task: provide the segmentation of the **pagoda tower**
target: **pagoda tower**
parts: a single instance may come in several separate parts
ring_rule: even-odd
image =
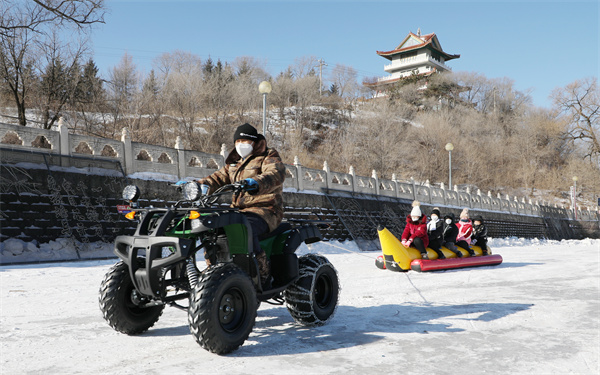
[[[415,33],[410,32],[395,49],[388,51],[377,51],[377,54],[391,61],[391,63],[384,66],[384,70],[390,75],[380,78],[375,82],[367,83],[366,85],[378,91],[388,85],[396,82],[406,77],[413,75],[420,75],[425,77],[437,72],[442,72],[452,70],[445,62],[461,57],[457,54],[451,54],[444,52],[438,39],[435,33],[421,35],[420,29]]]

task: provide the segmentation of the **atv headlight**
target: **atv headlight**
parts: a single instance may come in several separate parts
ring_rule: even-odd
[[[184,200],[193,201],[197,200],[199,198],[200,194],[200,187],[198,183],[193,181],[194,182],[189,182],[184,185],[182,189],[182,192]]]
[[[127,185],[123,190],[122,195],[123,199],[132,202],[137,201],[140,195],[140,190],[137,186],[133,185]]]

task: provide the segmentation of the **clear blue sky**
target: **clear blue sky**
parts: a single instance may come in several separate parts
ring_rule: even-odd
[[[359,78],[386,75],[382,67],[389,62],[375,52],[394,49],[409,32],[436,33],[444,51],[462,56],[447,63],[455,71],[479,72],[489,78],[507,77],[514,80],[517,91],[531,89],[534,105],[542,107],[550,107],[548,96],[555,87],[561,87],[577,79],[599,75],[599,4],[597,0],[578,1],[441,1],[437,2],[324,0],[320,1],[208,1],[106,0],[109,12],[105,18],[106,24],[96,27],[92,34],[94,58],[103,76],[118,63],[126,51],[141,71],[149,72],[153,60],[162,53],[183,50],[207,58],[229,62],[239,56],[251,56],[268,62],[267,71],[274,76],[286,69],[297,57],[312,56],[324,59],[330,69],[337,63],[351,66],[358,71]]]

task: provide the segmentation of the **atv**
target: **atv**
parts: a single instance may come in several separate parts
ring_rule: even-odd
[[[190,331],[200,346],[213,353],[224,354],[234,351],[247,339],[255,323],[258,308],[261,302],[286,306],[293,319],[302,326],[321,326],[331,319],[337,307],[339,288],[337,272],[332,264],[322,255],[309,254],[298,257],[295,252],[302,242],[309,244],[322,240],[319,228],[327,224],[319,220],[286,220],[275,230],[261,237],[260,243],[271,263],[271,281],[262,286],[258,266],[253,252],[252,229],[244,215],[236,209],[219,207],[217,201],[225,194],[239,194],[245,187],[243,182],[223,186],[210,195],[202,195],[197,182],[190,182],[182,186],[183,199],[168,208],[138,208],[139,188],[130,184],[123,189],[123,197],[132,208],[126,215],[127,219],[139,221],[132,236],[117,236],[113,250],[120,260],[106,274],[99,290],[99,305],[105,319],[111,327],[120,332],[131,335],[145,332],[158,321],[166,304],[187,311]],[[208,266],[200,270],[198,263],[202,263],[202,251]]]

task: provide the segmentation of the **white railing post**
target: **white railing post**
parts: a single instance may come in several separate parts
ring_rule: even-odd
[[[330,169],[328,165],[327,161],[324,161],[323,166],[323,170],[325,173],[325,180],[327,190],[331,189],[330,188]]]
[[[185,158],[185,151],[182,144],[181,137],[177,135],[175,144],[175,148],[177,151],[178,159],[177,157],[178,169],[178,179],[180,180],[188,176],[186,170],[187,164]]]
[[[304,175],[302,172],[302,166],[299,161],[299,159],[296,155],[294,158],[294,166],[296,167],[297,173],[297,190],[301,192],[304,188],[304,182],[303,184]]]
[[[380,193],[379,179],[376,170],[372,170],[372,176],[370,176],[374,179],[375,187],[375,193],[378,197]]]
[[[349,173],[352,177],[352,190],[354,194],[357,190],[357,185],[355,171],[353,166],[351,165],[350,165],[348,174]]]
[[[128,128],[122,128],[122,133],[121,140],[123,144],[124,148],[124,164],[123,168],[127,175],[134,173],[133,166],[133,154],[132,143]]]
[[[69,134],[68,127],[64,123],[63,117],[60,117],[58,122],[59,140],[59,151],[61,156],[70,156],[70,147]],[[67,157],[61,157],[60,164],[61,166],[66,167],[70,167],[70,159]]]
[[[69,143],[69,133],[68,128],[64,123],[63,117],[60,117],[58,123],[59,138],[60,146],[59,150],[61,155],[65,156],[69,156],[70,154]]]

